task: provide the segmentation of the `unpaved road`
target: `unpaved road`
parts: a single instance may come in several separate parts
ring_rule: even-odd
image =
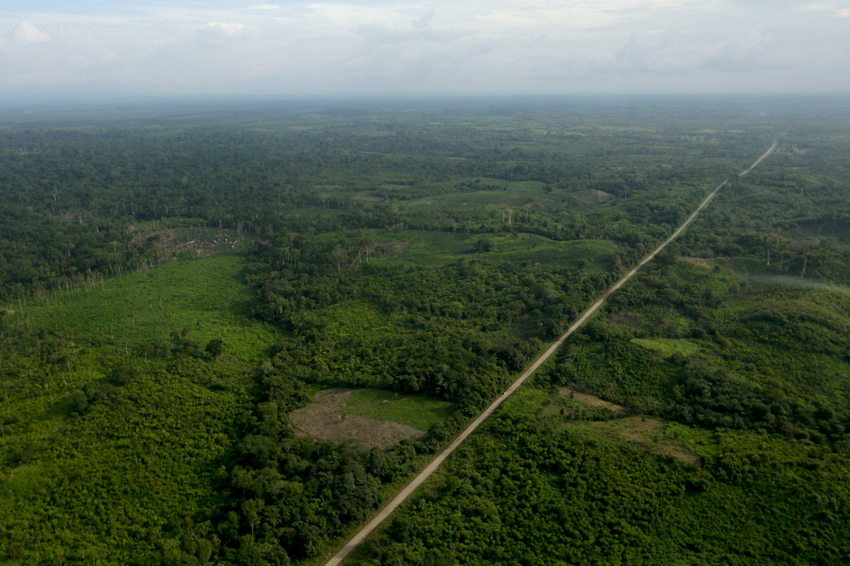
[[[582,326],[599,308],[607,298],[635,275],[644,265],[650,261],[684,230],[729,180],[725,180],[715,188],[675,232],[622,278],[606,291],[591,307],[586,310],[578,320],[508,387],[506,391],[494,401],[444,449],[408,484],[331,557],[323,566],[338,566],[352,552],[422,484],[426,481],[466,438],[471,434],[553,354],[569,336]],[[738,176],[746,175],[776,148],[777,142],[776,142],[752,165]]]
[[[753,169],[764,159],[771,153],[774,151],[778,143],[778,140],[773,143],[773,144],[768,150],[765,154],[764,154],[754,163],[747,169],[739,174],[739,177],[743,177],[747,174]]]

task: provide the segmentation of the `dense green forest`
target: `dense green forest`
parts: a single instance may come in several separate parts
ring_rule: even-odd
[[[842,100],[671,100],[630,102],[549,100],[472,102],[291,104],[120,114],[88,111],[0,116],[0,473],[0,557],[10,564],[318,564],[500,392],[616,280],[672,232],[720,181],[731,180],[689,229],[629,283],[539,371],[350,562],[368,564],[838,563],[850,559],[850,461],[850,162],[849,107]],[[297,428],[295,413],[317,416],[331,394],[325,429],[351,428],[351,439],[336,441]],[[745,178],[736,176],[776,141],[778,150]],[[406,431],[403,439],[377,440],[390,429]]]

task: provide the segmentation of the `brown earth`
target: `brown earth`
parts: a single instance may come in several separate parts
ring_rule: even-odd
[[[425,431],[401,424],[354,415],[347,415],[345,411],[352,389],[333,388],[320,391],[314,395],[310,405],[289,413],[290,424],[299,436],[310,436],[320,439],[341,442],[354,438],[360,439],[368,447],[389,448],[405,438],[419,439],[428,435]]]
[[[574,400],[586,406],[594,408],[604,408],[612,412],[619,412],[624,410],[624,407],[602,400],[601,398],[591,395],[584,394],[573,391],[567,387],[560,387],[558,393],[563,397]]]

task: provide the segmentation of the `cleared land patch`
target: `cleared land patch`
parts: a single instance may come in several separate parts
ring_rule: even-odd
[[[611,403],[595,396],[576,392],[567,387],[560,387],[558,393],[563,397],[574,400],[589,407],[596,408],[603,408],[613,412],[620,412],[624,410],[622,406]]]
[[[370,389],[353,390],[348,398],[347,413],[379,420],[393,422],[423,430],[427,430],[431,426],[451,416],[454,411],[454,403],[435,398],[418,395],[402,395],[382,390]]]
[[[169,342],[172,331],[182,332],[186,328],[188,337],[202,346],[211,339],[220,338],[225,342],[225,354],[252,361],[270,344],[279,338],[281,333],[277,328],[250,317],[251,290],[242,281],[243,258],[235,256],[217,255],[203,259],[167,261],[143,272],[134,272],[75,290],[56,293],[33,304],[24,305],[23,314],[34,328],[49,330],[76,340],[120,349],[147,344],[157,345]]]
[[[677,352],[686,357],[696,354],[700,349],[699,345],[684,339],[664,339],[660,338],[646,339],[633,338],[631,342],[646,349],[657,351],[663,356],[667,357],[671,356]]]
[[[313,396],[313,401],[310,405],[289,413],[290,423],[297,434],[337,442],[342,442],[355,438],[360,439],[366,446],[373,447],[388,448],[406,438],[422,439],[428,434],[423,430],[395,422],[362,416],[358,414],[348,414],[349,399],[356,390],[337,388],[321,390]],[[359,404],[355,401],[355,407]]]
[[[133,226],[128,231],[133,234],[131,244],[138,247],[150,246],[156,249],[161,257],[166,258],[180,257],[202,258],[220,254],[231,254],[242,250],[250,237],[231,230],[213,230],[206,228],[189,227],[175,228],[162,227],[157,223],[148,222]]]
[[[664,435],[665,424],[662,420],[643,416],[631,416],[618,419],[603,421],[593,421],[572,425],[576,427],[587,427],[615,435],[622,439],[635,444],[644,449],[655,454],[672,457],[678,460],[691,465],[699,465],[700,461],[699,457],[687,451],[680,446],[666,439]]]
[[[635,444],[644,449],[659,455],[669,456],[691,465],[699,465],[700,461],[699,457],[687,451],[677,444],[672,442],[665,438],[664,432],[665,422],[659,419],[637,415],[609,420],[597,421],[581,421],[566,424],[570,429],[593,429],[617,436],[621,439]],[[611,403],[593,395],[578,393],[566,387],[561,387],[558,391],[559,395],[591,408],[602,408],[614,413],[625,411],[624,407]]]
[[[508,263],[516,265],[540,263],[550,265],[574,265],[580,260],[585,260],[592,266],[602,269],[608,266],[610,256],[616,249],[616,244],[608,240],[581,240],[562,242],[531,234],[507,235],[493,235],[494,250],[483,253],[474,253],[475,245],[480,236],[461,233],[432,232],[409,230],[395,236],[409,242],[409,247],[392,254],[387,254],[380,260],[391,265],[407,264],[426,265],[439,265],[464,259],[487,261],[495,263]]]

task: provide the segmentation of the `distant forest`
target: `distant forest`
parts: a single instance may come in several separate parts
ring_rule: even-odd
[[[525,101],[295,104],[114,111],[0,113],[0,559],[9,564],[319,564],[438,452],[613,283],[675,230],[715,186],[730,181],[686,231],[620,291],[346,563],[368,565],[541,564],[839,564],[850,559],[850,108],[839,99],[670,99],[630,101],[537,99]],[[360,427],[341,443],[295,429],[292,416],[334,391],[354,392],[323,418]],[[381,445],[369,427],[380,421],[419,432]],[[777,150],[746,177],[737,176],[776,141]]]

